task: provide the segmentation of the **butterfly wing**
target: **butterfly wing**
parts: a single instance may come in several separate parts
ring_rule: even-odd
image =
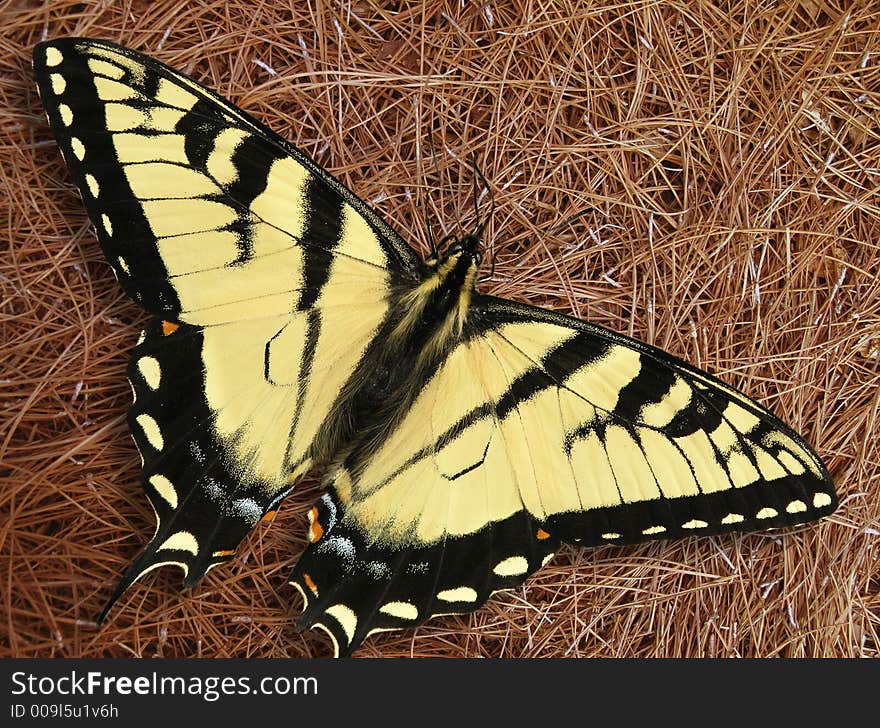
[[[230,557],[238,542],[312,464],[312,439],[387,313],[389,287],[413,276],[419,261],[407,245],[358,198],[313,162],[257,121],[181,74],[145,56],[104,41],[72,38],[38,44],[34,51],[35,76],[47,116],[107,258],[126,293],[155,316],[134,351],[128,372],[136,398],[130,414],[131,427],[144,460],[143,485],[160,521],[153,540],[126,573],[112,601],[141,574],[164,563],[176,563],[186,571],[186,584],[193,584],[212,566]]]
[[[763,407],[713,377],[657,349],[577,319],[500,299],[477,297],[469,315],[468,334],[427,381],[410,411],[380,448],[367,458],[344,461],[331,475],[325,495],[312,512],[311,543],[291,577],[306,599],[301,626],[318,626],[330,632],[340,653],[351,651],[370,631],[412,626],[435,614],[473,611],[495,591],[517,586],[550,558],[561,542],[592,545],[785,526],[828,515],[837,505],[833,485],[824,465],[803,439]]]

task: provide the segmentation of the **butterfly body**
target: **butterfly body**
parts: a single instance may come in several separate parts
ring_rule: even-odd
[[[417,282],[400,283],[389,292],[389,314],[372,347],[365,354],[358,369],[342,391],[332,417],[328,418],[317,437],[314,458],[319,463],[341,463],[354,451],[370,452],[404,416],[430,374],[460,341],[465,332],[470,306],[476,295],[477,274],[482,260],[479,238],[464,235],[460,241],[455,239],[444,256],[429,260],[421,266]]]
[[[128,375],[135,396],[128,422],[143,459],[142,486],[158,518],[156,534],[123,576],[103,614],[138,577],[164,564],[178,565],[190,587],[209,569],[231,559],[241,539],[314,468],[323,472],[325,493],[309,512],[308,546],[289,578],[304,600],[299,627],[319,627],[330,633],[337,654],[348,654],[373,631],[412,627],[438,614],[471,612],[499,590],[516,587],[549,560],[561,543],[594,545],[787,526],[831,514],[838,502],[827,469],[803,438],[764,407],[717,379],[666,352],[579,319],[476,292],[481,235],[467,234],[426,262],[370,208],[312,160],[233,105],[164,64],[106,41],[72,38],[39,44],[34,51],[35,74],[46,113],[109,263],[125,291],[153,316],[133,350]]]

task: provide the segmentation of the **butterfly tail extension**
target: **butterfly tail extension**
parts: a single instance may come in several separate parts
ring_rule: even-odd
[[[164,564],[176,565],[184,571],[184,586],[195,586],[208,570],[232,558],[241,540],[268,513],[272,513],[298,480],[298,474],[275,480],[257,479],[234,467],[213,426],[214,415],[205,400],[200,355],[204,345],[201,328],[156,319],[149,323],[133,351],[128,370],[134,400],[128,418],[133,436],[143,459],[142,483],[158,522],[152,539],[123,576],[101,618],[124,591],[141,576]]]
[[[188,556],[188,549],[169,550],[163,555],[158,555],[156,542],[151,542],[126,569],[96,620],[96,624],[99,628],[105,621],[112,608],[128,589],[139,579],[154,569],[168,565],[174,565],[183,570],[185,579],[189,577],[190,567],[186,560]]]

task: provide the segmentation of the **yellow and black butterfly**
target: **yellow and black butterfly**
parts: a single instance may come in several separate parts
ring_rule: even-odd
[[[838,504],[829,473],[804,440],[760,405],[711,376],[649,345],[574,318],[479,293],[474,289],[481,260],[479,232],[453,240],[443,255],[424,262],[376,213],[313,161],[235,106],[149,57],[104,41],[73,38],[41,43],[33,50],[36,79],[50,123],[108,260],[125,291],[153,316],[134,349],[128,372],[135,397],[128,420],[143,459],[143,487],[158,516],[157,533],[122,578],[106,609],[141,575],[166,563],[180,566],[190,587],[210,568],[230,559],[242,538],[314,467],[324,468],[326,491],[310,512],[309,546],[290,577],[305,601],[299,627],[321,627],[331,635],[338,655],[350,653],[373,631],[414,626],[436,614],[472,612],[498,590],[513,588],[548,561],[562,542],[588,546],[791,525],[828,515]]]

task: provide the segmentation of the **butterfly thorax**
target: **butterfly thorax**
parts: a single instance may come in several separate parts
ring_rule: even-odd
[[[442,258],[430,260],[425,264],[420,282],[415,286],[400,292],[393,306],[397,311],[396,323],[391,332],[391,344],[423,339],[419,344],[424,356],[428,358],[441,351],[461,337],[476,284],[481,255],[479,249],[479,239],[469,235],[453,243]]]

